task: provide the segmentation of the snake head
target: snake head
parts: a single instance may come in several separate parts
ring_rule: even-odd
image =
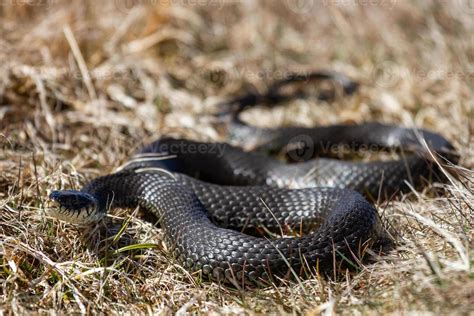
[[[88,224],[99,221],[106,213],[100,211],[98,200],[93,195],[83,192],[71,190],[62,190],[60,191],[53,191],[49,197],[53,203],[53,207],[49,209],[49,214],[54,217],[67,222],[75,224]]]

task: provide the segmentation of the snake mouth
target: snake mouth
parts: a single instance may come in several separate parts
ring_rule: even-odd
[[[99,212],[98,202],[96,198],[90,194],[78,191],[70,190],[65,190],[61,191],[53,191],[49,196],[51,203],[48,213],[53,217],[74,224],[88,224],[99,221],[104,215]]]

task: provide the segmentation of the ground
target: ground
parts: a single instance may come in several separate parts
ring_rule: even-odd
[[[46,0],[20,1],[10,0],[0,6],[0,263],[0,314],[53,313],[171,313],[175,312],[232,314],[277,313],[374,314],[385,313],[472,314],[474,306],[473,231],[473,153],[474,7],[472,1],[330,0],[282,1],[210,0],[196,1],[146,0],[105,2]],[[397,235],[398,247],[376,261],[336,279],[315,278],[268,288],[243,291],[200,280],[171,260],[160,231],[147,222],[139,211],[118,210],[94,227],[81,228],[46,217],[48,192],[58,188],[78,188],[89,179],[118,168],[135,148],[166,133],[202,140],[223,140],[223,136],[211,118],[219,101],[249,90],[263,91],[266,85],[293,72],[307,72],[318,69],[337,70],[360,82],[360,91],[350,98],[338,98],[332,103],[302,98],[272,109],[254,108],[243,115],[243,119],[260,126],[311,125],[360,122],[371,120],[430,129],[445,136],[456,146],[461,158],[456,174],[445,184],[437,183],[376,206],[386,223]]]

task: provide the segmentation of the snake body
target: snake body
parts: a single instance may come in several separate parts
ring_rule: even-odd
[[[94,179],[79,191],[53,191],[50,196],[60,207],[51,210],[52,215],[71,222],[84,223],[96,221],[105,215],[110,208],[139,206],[157,216],[168,244],[179,261],[191,271],[200,271],[205,278],[230,282],[236,285],[249,282],[258,284],[272,282],[280,278],[292,277],[337,269],[340,262],[355,264],[363,256],[366,249],[378,241],[384,235],[376,209],[366,198],[375,200],[407,189],[409,183],[417,187],[437,173],[435,164],[427,159],[418,140],[423,138],[434,156],[453,151],[453,146],[440,135],[424,130],[415,131],[391,125],[368,123],[357,125],[340,125],[314,128],[256,129],[236,120],[231,127],[233,141],[256,139],[256,150],[249,152],[226,143],[205,143],[183,139],[163,138],[142,148],[136,155],[142,159],[133,159],[122,171]],[[343,144],[358,148],[365,146],[409,149],[412,153],[390,161],[355,162],[323,158],[313,159],[325,146]],[[296,148],[292,155],[299,162],[287,164],[263,153],[277,151],[283,148]],[[256,234],[263,230],[282,235],[278,238],[261,237]],[[304,232],[303,237],[295,236],[295,232]],[[313,150],[309,156],[305,154],[308,149]]]

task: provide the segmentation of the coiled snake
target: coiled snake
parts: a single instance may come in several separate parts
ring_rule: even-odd
[[[374,200],[406,189],[408,184],[419,185],[436,174],[436,164],[426,159],[419,141],[423,138],[433,154],[454,153],[453,146],[441,136],[424,130],[416,131],[395,126],[371,123],[310,128],[259,129],[246,125],[237,119],[229,123],[232,139],[260,140],[256,151],[247,152],[226,143],[202,143],[183,139],[163,138],[141,149],[135,159],[118,172],[94,179],[79,191],[53,191],[49,197],[59,206],[49,211],[54,216],[73,223],[89,223],[101,219],[110,208],[140,206],[158,217],[168,243],[181,263],[190,270],[199,271],[209,279],[227,281],[237,284],[244,282],[267,283],[281,278],[332,270],[338,267],[338,262],[356,262],[363,254],[365,249],[375,243],[384,234],[376,209],[366,198]],[[412,151],[395,160],[363,162],[345,161],[326,158],[311,159],[327,146],[342,144],[357,148],[368,146],[380,148],[404,148]],[[274,87],[265,95],[247,95],[232,104],[239,111],[249,105],[266,99],[276,103],[282,98]],[[269,151],[274,152],[285,147],[290,156],[302,161],[288,164],[264,154]],[[307,233],[300,237],[269,238],[256,235],[263,230],[289,235],[297,231]],[[345,93],[351,93],[355,86],[343,77],[338,82],[342,84]],[[299,80],[297,76],[275,87]],[[329,79],[335,79],[334,74],[328,74]],[[308,149],[312,150],[310,155],[304,156]]]

